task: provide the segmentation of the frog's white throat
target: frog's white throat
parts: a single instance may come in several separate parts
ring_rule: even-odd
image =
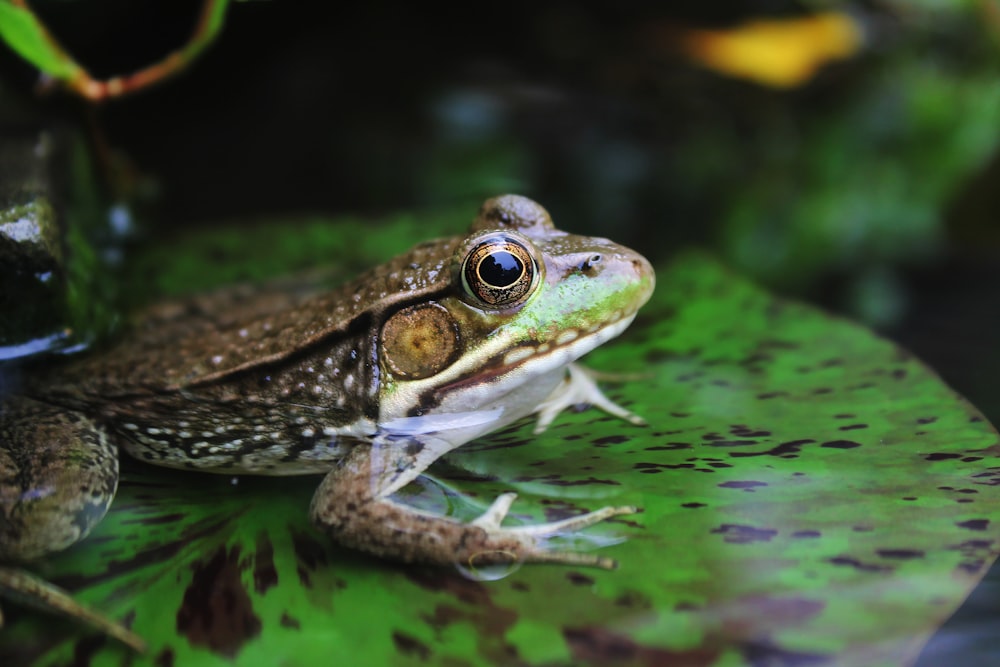
[[[431,434],[456,446],[507,425],[536,411],[564,380],[570,363],[623,332],[634,319],[634,313],[561,345],[549,346],[542,351],[526,355],[507,365],[503,373],[493,375],[477,384],[462,383],[460,390],[444,393],[437,405],[429,406],[420,416],[412,416],[410,410],[424,392],[448,384],[450,368],[435,378],[411,383],[383,399],[380,411],[380,430],[403,435]]]

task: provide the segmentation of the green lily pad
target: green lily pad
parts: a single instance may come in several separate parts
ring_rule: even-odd
[[[0,633],[0,664],[315,665],[346,659],[351,664],[675,664],[680,665],[837,664],[898,665],[913,659],[930,633],[957,607],[997,554],[1000,502],[997,432],[914,357],[854,324],[775,298],[704,257],[690,254],[658,269],[658,290],[628,333],[588,356],[590,367],[638,377],[609,388],[609,396],[648,418],[649,427],[636,427],[590,409],[564,415],[537,437],[529,420],[465,446],[431,469],[433,476],[406,490],[407,501],[470,518],[502,490],[519,492],[511,520],[555,519],[605,505],[638,504],[643,514],[618,518],[565,540],[576,548],[601,548],[621,563],[616,572],[558,566],[525,566],[496,581],[473,581],[450,569],[404,566],[373,559],[332,546],[309,526],[305,511],[318,478],[231,478],[162,471],[130,463],[110,515],[84,543],[36,565],[35,572],[75,592],[80,599],[131,625],[152,647],[143,658],[80,625],[6,605],[8,627]]]

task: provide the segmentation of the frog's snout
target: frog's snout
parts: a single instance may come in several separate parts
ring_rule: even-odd
[[[629,276],[629,282],[639,287],[635,300],[635,310],[647,302],[651,296],[655,287],[655,272],[649,261],[641,254],[629,248],[618,246],[620,250],[616,255],[616,266],[610,270]]]

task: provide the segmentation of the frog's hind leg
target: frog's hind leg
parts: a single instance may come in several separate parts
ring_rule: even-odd
[[[0,403],[0,563],[24,563],[64,549],[84,538],[104,516],[115,494],[118,480],[118,459],[116,449],[103,430],[84,416],[29,399],[13,398]],[[143,643],[126,629],[75,603],[68,594],[13,566],[5,566],[0,569],[0,596],[85,621],[137,648]]]
[[[505,528],[500,525],[515,497],[513,493],[501,495],[481,517],[468,523],[409,507],[392,499],[390,495],[420,474],[435,457],[445,453],[456,445],[440,441],[431,436],[414,434],[408,441],[378,439],[371,445],[358,445],[326,476],[314,495],[310,510],[314,523],[343,545],[380,556],[410,562],[441,564],[458,564],[473,568],[518,562],[544,562],[591,566],[609,569],[617,566],[612,559],[592,554],[549,550],[545,544],[546,538],[583,528],[612,517],[637,512],[635,507],[610,507],[566,520],[526,527]]]

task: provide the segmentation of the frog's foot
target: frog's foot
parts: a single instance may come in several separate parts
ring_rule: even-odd
[[[88,624],[111,637],[115,638],[138,652],[145,652],[147,645],[140,637],[119,623],[108,618],[74,600],[69,593],[21,569],[9,567],[0,567],[0,596],[5,598],[46,612],[59,614]]]
[[[597,567],[608,570],[617,568],[617,560],[587,553],[551,551],[540,546],[540,542],[545,538],[572,533],[613,517],[638,513],[638,509],[634,506],[604,507],[595,511],[561,520],[538,524],[503,528],[501,524],[518,494],[509,491],[497,497],[489,508],[469,525],[485,530],[490,539],[500,542],[516,542],[520,547],[515,551],[487,552],[473,554],[469,559],[470,565],[518,562],[543,562]]]
[[[595,373],[573,362],[567,366],[567,377],[537,409],[538,417],[534,432],[536,434],[543,432],[560,412],[576,404],[586,403],[636,425],[646,425],[646,421],[641,417],[618,405],[606,397],[595,382]]]

